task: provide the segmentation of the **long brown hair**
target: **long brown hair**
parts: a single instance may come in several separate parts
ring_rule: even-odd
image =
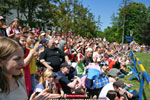
[[[8,57],[19,48],[22,48],[20,46],[16,41],[6,37],[0,37],[0,63],[3,61],[7,60]],[[1,63],[0,66],[0,93],[9,93],[10,90],[7,76],[6,75],[6,74],[3,69],[4,69],[4,67]],[[17,79],[22,76],[22,74],[20,75],[12,76],[16,79]]]

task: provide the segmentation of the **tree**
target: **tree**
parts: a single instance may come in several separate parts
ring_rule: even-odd
[[[88,37],[96,37],[97,35],[98,26],[95,25],[98,23],[100,23],[100,19],[99,21],[95,21],[94,19],[94,15],[90,12],[88,8],[83,7],[82,0],[81,2],[78,0],[13,0],[16,2],[13,4],[13,8],[8,9],[7,12],[8,13],[10,9],[16,9],[17,11],[17,17],[20,19],[21,23],[21,24],[25,24],[30,26],[33,27],[41,28],[43,30],[49,29],[54,30],[59,32],[66,31],[64,32],[70,31],[74,34]],[[3,2],[9,5],[10,4],[4,1]],[[24,16],[25,18],[22,17]],[[4,14],[4,11],[3,12]]]
[[[133,37],[134,36],[136,40],[136,41],[140,42],[141,38],[140,33],[142,31],[139,31],[144,29],[140,28],[141,24],[144,23],[145,23],[146,13],[145,14],[146,9],[145,5],[141,3],[131,2],[130,4],[126,6],[126,29],[125,34],[128,35],[129,35],[131,29],[134,33]],[[118,9],[120,10],[119,17],[120,21],[121,20],[123,15],[123,10],[124,12],[125,8]]]
[[[127,4],[131,1],[129,0],[123,0],[123,7],[124,9],[122,13],[123,13],[123,14],[122,18],[123,16],[122,25],[123,25],[122,28],[123,32],[122,30],[122,43],[124,43],[125,32],[126,30],[125,31],[126,25],[126,13],[127,7],[126,9]]]
[[[10,10],[14,8],[15,8],[16,2],[18,0],[0,0],[0,15],[4,15],[2,16],[6,15],[10,15],[11,14]]]
[[[139,32],[140,36],[139,34],[140,37],[138,38],[141,38],[140,41],[141,44],[150,45],[150,41],[149,43],[150,37],[150,7],[148,7],[146,11],[146,15],[144,21],[143,19],[143,23],[138,24],[139,30],[140,34]]]

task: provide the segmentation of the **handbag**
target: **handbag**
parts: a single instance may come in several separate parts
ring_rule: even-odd
[[[93,87],[99,89],[97,88],[102,88],[103,87],[109,83],[109,78],[107,77],[103,77],[98,79],[93,80]]]

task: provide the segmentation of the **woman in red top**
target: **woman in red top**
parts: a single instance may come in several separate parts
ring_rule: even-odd
[[[12,38],[16,35],[14,34],[19,34],[20,32],[19,26],[19,22],[18,19],[15,18],[12,22],[10,26],[11,27],[8,27],[6,31],[8,36],[8,37]]]

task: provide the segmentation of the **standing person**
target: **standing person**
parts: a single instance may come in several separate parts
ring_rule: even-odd
[[[2,36],[6,36],[7,37],[6,30],[7,29],[3,28],[4,23],[5,25],[5,20],[3,16],[0,16],[0,38]]]
[[[77,75],[81,78],[85,73],[85,66],[83,62],[84,60],[84,55],[82,53],[82,48],[80,47],[77,51],[76,59],[77,67]]]
[[[27,36],[26,36],[22,34],[21,36],[15,37],[16,41],[20,44],[23,49],[25,54],[24,59],[24,63],[23,67],[25,80],[26,87],[27,93],[27,94],[29,97],[32,92],[31,80],[30,67],[30,63],[33,57],[33,56],[39,45],[39,43],[35,44],[34,49],[30,50],[27,48],[26,47],[26,42]]]
[[[33,55],[33,56],[30,62],[30,66],[29,64],[30,68],[31,80],[32,92],[34,90],[35,86],[35,81],[34,83],[35,79],[35,74],[37,73],[36,60],[36,56],[38,55]],[[26,42],[27,40],[26,47],[27,49],[31,50],[34,48],[31,48],[31,45],[34,44],[35,41],[33,35],[35,34],[31,32],[29,32],[25,34],[27,38]]]
[[[45,67],[50,69],[54,71],[52,72],[56,72],[60,70],[60,66],[61,64],[64,60],[64,58],[66,62],[71,65],[71,63],[68,57],[64,52],[57,48],[56,49],[55,43],[53,39],[50,39],[48,45],[48,47],[44,49],[44,50],[40,55],[40,61]]]
[[[6,31],[8,36],[8,37],[12,38],[16,35],[14,34],[19,34],[20,33],[19,24],[19,20],[15,18],[11,23],[10,27],[8,27]]]
[[[9,38],[4,37],[0,37],[0,100],[28,100],[27,93],[26,94],[26,89],[22,72],[21,70],[23,65],[24,65],[24,54],[23,50],[19,44],[15,41]],[[35,98],[29,99],[32,100],[47,100],[48,98],[48,93],[46,91],[48,90],[45,90]]]

